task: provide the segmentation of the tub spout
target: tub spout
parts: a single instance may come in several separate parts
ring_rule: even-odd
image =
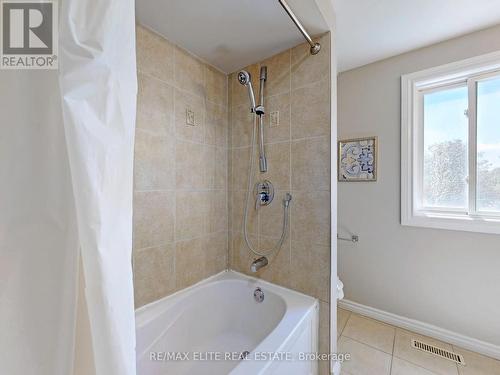
[[[251,272],[255,273],[260,269],[268,265],[268,259],[265,257],[263,256],[259,258],[254,260],[251,265]]]

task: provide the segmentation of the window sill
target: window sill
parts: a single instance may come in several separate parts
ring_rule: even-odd
[[[500,234],[500,217],[474,216],[476,217],[460,214],[447,214],[428,212],[419,212],[402,218],[401,223],[404,226],[411,226],[438,229],[483,233],[494,234]]]

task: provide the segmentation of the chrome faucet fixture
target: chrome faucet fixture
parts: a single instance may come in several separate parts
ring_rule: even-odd
[[[262,268],[268,265],[268,260],[266,257],[262,256],[262,257],[256,259],[252,262],[251,267],[251,272],[255,273]]]
[[[271,182],[266,180],[256,183],[255,188],[255,194],[256,198],[255,207],[256,211],[260,206],[265,206],[270,205],[274,198],[274,188]]]
[[[268,264],[267,256],[280,250],[285,240],[288,228],[289,212],[289,208],[292,196],[286,192],[283,202],[283,223],[281,235],[279,239],[271,249],[264,251],[253,246],[249,240],[247,229],[249,208],[253,189],[255,196],[255,209],[258,210],[260,206],[265,206],[270,204],[273,200],[274,194],[274,190],[270,181],[266,180],[260,181],[254,186],[252,177],[254,174],[254,148],[257,142],[257,130],[258,132],[259,168],[261,173],[267,172],[268,168],[264,145],[265,141],[264,126],[263,116],[265,115],[264,97],[265,83],[267,80],[267,67],[263,65],[260,69],[259,80],[259,104],[256,104],[256,100],[251,81],[251,76],[247,71],[243,70],[237,73],[237,78],[238,82],[247,88],[254,121],[252,129],[251,144],[249,151],[249,162],[248,171],[247,192],[245,200],[243,220],[243,233],[245,242],[251,252],[260,257],[253,262],[251,266],[252,272],[256,272],[261,268]]]
[[[260,287],[257,287],[254,291],[254,298],[256,302],[261,303],[263,302],[265,297],[264,293]]]

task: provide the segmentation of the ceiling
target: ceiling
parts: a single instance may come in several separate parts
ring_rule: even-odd
[[[392,56],[485,28],[500,23],[500,0],[335,0],[335,5],[337,17],[337,47],[339,71],[344,71]]]
[[[304,41],[303,37],[282,8],[277,0],[136,0],[136,13],[138,22],[158,33],[226,73],[233,72],[238,69],[264,59],[294,46]],[[311,35],[317,35],[329,30],[316,5],[315,1],[287,0],[289,4]]]

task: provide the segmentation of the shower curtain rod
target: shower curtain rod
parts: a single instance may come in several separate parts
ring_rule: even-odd
[[[309,52],[313,55],[315,55],[320,52],[321,46],[319,43],[315,43],[312,39],[307,31],[303,26],[289,6],[286,2],[285,0],[278,0],[281,5],[302,34],[311,47]]]

